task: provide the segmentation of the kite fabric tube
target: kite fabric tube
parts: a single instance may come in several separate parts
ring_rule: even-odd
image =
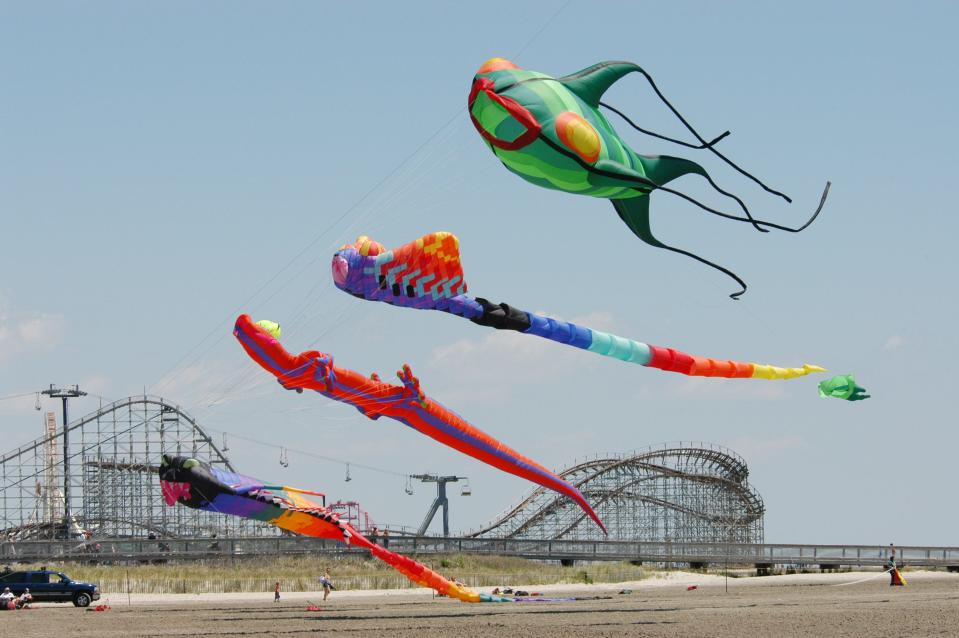
[[[232,515],[272,524],[284,530],[311,537],[331,539],[367,550],[417,584],[434,589],[437,593],[466,602],[501,602],[497,598],[479,594],[458,583],[452,582],[418,562],[373,543],[334,512],[302,496],[306,491],[288,487],[268,486],[257,479],[213,467],[196,459],[164,455],[159,471],[162,492],[167,505],[173,506],[178,503],[195,509]]]
[[[437,441],[489,465],[557,492],[570,498],[606,533],[605,527],[580,491],[540,464],[524,456],[480,430],[438,402],[426,397],[407,364],[397,374],[403,385],[393,385],[382,382],[377,375],[365,376],[354,371],[333,365],[333,356],[313,350],[294,355],[290,354],[269,331],[258,325],[247,315],[241,315],[236,322],[233,334],[250,357],[275,377],[284,388],[294,390],[311,389],[329,398],[352,405],[368,418],[375,419],[384,416],[396,420]]]
[[[359,298],[411,308],[438,310],[466,318],[477,324],[499,329],[512,330],[548,339],[626,362],[692,376],[767,379],[789,379],[825,371],[823,367],[807,364],[800,367],[782,367],[765,364],[701,357],[670,348],[652,345],[518,309],[505,303],[498,304],[468,296],[460,257],[458,237],[448,232],[433,232],[393,250],[386,250],[383,245],[363,235],[352,244],[343,246],[334,254],[331,268],[335,286]]]

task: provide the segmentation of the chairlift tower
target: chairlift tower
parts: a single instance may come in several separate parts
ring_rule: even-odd
[[[456,482],[463,480],[468,481],[468,477],[452,476],[440,476],[429,474],[421,474],[417,475],[410,475],[410,478],[418,480],[425,483],[437,483],[437,495],[432,505],[423,522],[420,526],[417,532],[417,536],[424,536],[439,508],[442,506],[443,510],[442,518],[443,524],[443,533],[444,537],[449,537],[449,519],[448,512],[449,502],[447,496],[446,487],[447,483]],[[470,493],[467,488],[464,488],[463,495],[469,495]]]
[[[64,488],[63,492],[64,506],[64,531],[66,539],[70,537],[71,522],[72,518],[70,499],[70,467],[69,440],[68,399],[77,398],[88,394],[80,390],[78,385],[69,386],[60,388],[51,384],[49,388],[40,392],[52,398],[61,398],[62,402],[63,452],[64,474]]]

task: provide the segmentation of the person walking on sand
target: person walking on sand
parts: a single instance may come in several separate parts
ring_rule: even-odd
[[[322,585],[324,593],[323,600],[326,601],[331,592],[335,588],[329,574],[328,569],[320,579],[320,584]]]
[[[279,602],[281,596],[280,595],[280,583],[278,580],[275,584],[274,589],[274,603]]]

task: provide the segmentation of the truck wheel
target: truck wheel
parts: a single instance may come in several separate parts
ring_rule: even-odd
[[[77,607],[85,607],[89,606],[91,602],[91,598],[89,594],[82,592],[75,594],[73,600],[73,604]]]

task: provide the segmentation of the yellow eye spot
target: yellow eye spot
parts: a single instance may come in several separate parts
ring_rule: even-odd
[[[578,114],[568,111],[560,114],[555,121],[556,132],[563,144],[573,151],[588,163],[595,163],[599,157],[601,149],[601,141],[599,135],[593,126]]]

